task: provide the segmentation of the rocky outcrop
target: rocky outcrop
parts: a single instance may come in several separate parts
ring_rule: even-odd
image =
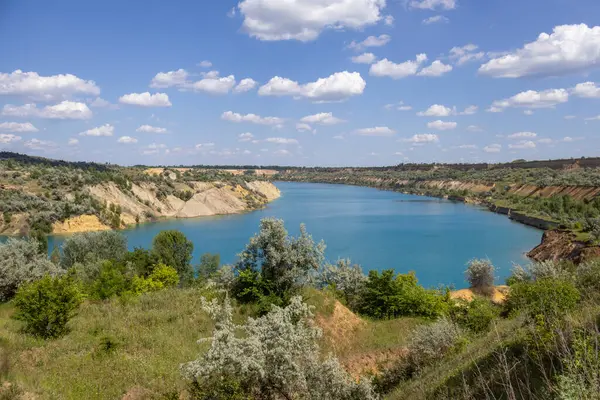
[[[577,240],[574,234],[570,231],[554,230],[550,230],[543,233],[541,244],[536,247],[526,255],[534,261],[547,261],[570,260],[577,264],[592,258],[600,257],[600,246],[592,246]]]

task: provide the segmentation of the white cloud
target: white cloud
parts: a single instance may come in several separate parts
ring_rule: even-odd
[[[418,116],[435,117],[445,117],[457,114],[455,108],[450,108],[442,105],[436,104],[431,105],[426,111],[417,113]]]
[[[534,114],[534,111],[530,110],[525,110],[523,111],[524,115],[530,116]]]
[[[300,121],[306,123],[312,124],[329,125],[333,125],[345,122],[345,121],[339,118],[333,116],[331,112],[327,113],[320,113],[303,117]]]
[[[237,86],[235,87],[234,92],[238,93],[242,93],[247,92],[255,88],[258,84],[259,83],[250,78],[246,78],[241,80]]]
[[[281,156],[286,156],[291,154],[292,153],[288,150],[284,149],[280,149],[273,152],[273,154]]]
[[[407,111],[412,110],[412,106],[407,105],[402,101],[400,101],[400,102],[392,104],[387,104],[383,107],[387,110],[391,110],[395,109],[401,111]]]
[[[109,124],[106,124],[99,127],[92,128],[78,134],[81,136],[93,136],[97,137],[102,136],[113,136],[114,130],[114,126],[113,126]]]
[[[90,106],[95,108],[99,108],[118,109],[119,105],[113,104],[102,98],[98,97],[89,103]]]
[[[295,139],[278,137],[271,137],[266,139],[266,142],[274,143],[279,144],[285,144],[283,145],[291,144],[296,145],[300,143]]]
[[[37,108],[37,105],[32,103],[21,106],[16,106],[9,104],[3,106],[2,115],[17,117],[36,117],[50,119],[88,119],[92,117],[93,113],[85,103],[75,102],[65,100],[58,104],[50,106],[47,106],[41,109]]]
[[[538,140],[538,143],[546,144],[550,144],[554,143],[554,140],[549,138],[543,138]]]
[[[278,125],[282,124],[285,120],[281,118],[277,117],[262,117],[258,115],[254,114],[248,114],[244,115],[230,111],[226,111],[221,115],[221,119],[229,121],[238,123],[245,122],[249,122],[262,125]]]
[[[487,146],[486,146],[483,148],[484,152],[491,153],[497,153],[501,151],[502,146],[499,144],[492,144]]]
[[[242,134],[238,135],[238,141],[240,142],[244,142],[251,141],[254,137],[254,135],[252,133],[248,132],[244,133],[240,133]]]
[[[586,121],[593,121],[600,120],[600,115],[597,116],[588,118],[585,118]]]
[[[424,19],[422,22],[423,24],[428,25],[438,23],[445,23],[449,22],[449,19],[446,17],[441,15],[437,15]]]
[[[483,132],[483,129],[480,127],[476,125],[471,125],[467,127],[467,130],[471,132]]]
[[[516,132],[518,133],[514,133],[507,136],[507,138],[512,139],[534,138],[537,137],[537,134],[533,132]]]
[[[56,147],[56,143],[49,141],[41,140],[34,138],[30,140],[25,142],[24,145],[26,147],[33,150],[45,150],[52,149]]]
[[[206,77],[189,85],[189,87],[196,91],[201,91],[206,92],[212,94],[226,94],[230,92],[235,86],[236,82],[234,75],[230,75],[226,77],[220,77],[212,75],[211,77]]]
[[[412,138],[404,139],[402,141],[411,143],[420,144],[439,142],[439,138],[438,135],[434,134],[416,134],[411,137]]]
[[[148,92],[143,93],[133,93],[124,95],[119,98],[119,102],[124,104],[135,105],[145,107],[169,107],[173,105],[169,100],[168,94],[163,93],[159,93],[151,94]]]
[[[417,74],[419,68],[427,59],[426,54],[418,54],[415,60],[410,60],[397,64],[391,61],[386,58],[371,65],[369,74],[373,76],[384,77],[390,77],[394,79],[398,79]]]
[[[479,46],[472,44],[468,44],[461,47],[453,47],[450,51],[450,59],[458,65],[462,65],[470,61],[479,60],[483,59],[485,56],[485,52],[476,52]]]
[[[296,130],[299,132],[310,132],[314,134],[316,133],[316,129],[313,129],[309,124],[305,123],[297,123],[296,126]]]
[[[19,141],[22,139],[21,137],[13,134],[0,134],[0,143],[3,144],[8,144]]]
[[[411,8],[424,9],[431,9],[429,10],[439,9],[450,10],[456,8],[456,0],[412,0],[408,3]]]
[[[212,67],[213,63],[207,60],[205,60],[198,63],[198,67],[199,66],[203,68],[208,68]],[[232,9],[235,10],[235,9],[236,8]]]
[[[178,69],[180,70],[165,72],[161,72],[157,73],[150,83],[150,87],[155,88],[166,88],[180,86],[185,85],[189,76],[188,72],[183,69]]]
[[[209,142],[207,143],[200,143],[195,145],[196,150],[197,149],[206,148],[210,148],[215,146],[215,143]],[[165,146],[163,145],[158,145],[161,146]],[[212,154],[212,151],[211,152]]]
[[[35,72],[24,72],[20,70],[16,70],[11,73],[0,73],[0,95],[16,95],[29,97],[36,100],[41,100],[48,101],[58,99],[66,98],[72,95],[79,94],[100,95],[100,90],[96,85],[94,81],[81,79],[74,75],[70,74],[63,74],[48,76],[41,76]]]
[[[536,41],[525,44],[523,48],[491,60],[479,68],[479,73],[498,78],[516,78],[535,75],[542,76],[554,76],[580,72],[597,68],[600,64],[600,25],[591,28],[584,24],[577,25],[566,25],[556,26],[551,34],[541,33]]]
[[[478,106],[471,105],[471,106],[466,107],[464,111],[460,112],[459,115],[472,115],[476,114],[478,110]]]
[[[381,47],[385,45],[391,41],[391,37],[387,34],[383,34],[378,36],[370,36],[361,42],[352,41],[348,46],[348,48],[358,51],[361,51],[369,47]]]
[[[355,131],[357,134],[365,136],[391,136],[395,134],[396,132],[392,129],[386,126],[378,126],[376,127],[359,129]]]
[[[79,140],[75,138],[70,138],[67,143],[69,146],[73,146],[79,144]]]
[[[585,98],[600,98],[600,87],[596,86],[595,82],[586,82],[578,84],[573,88],[572,93],[577,96]]]
[[[456,148],[461,149],[477,149],[478,147],[477,145],[467,144],[463,145],[456,146]]]
[[[262,96],[292,96],[295,98],[306,98],[317,102],[340,101],[348,99],[349,97],[362,94],[367,84],[358,72],[352,72],[344,71],[335,73],[326,78],[321,78],[316,81],[301,85],[297,82],[289,79],[276,76],[258,90],[258,94]]]
[[[339,140],[343,140],[345,139],[343,135],[335,135],[337,136],[333,136],[333,139]]]
[[[420,76],[424,76],[437,77],[441,76],[446,73],[451,71],[454,68],[450,65],[447,65],[440,61],[436,60],[429,66],[422,69],[417,75]]]
[[[351,59],[353,63],[364,64],[371,64],[375,62],[377,58],[373,53],[364,53],[357,56],[352,57]]]
[[[382,19],[381,11],[386,5],[386,0],[328,0],[324,1],[306,0],[296,0],[283,3],[279,0],[242,0],[237,6],[244,17],[243,28],[249,35],[258,39],[268,41],[287,40],[311,41],[316,39],[324,29],[359,29],[378,22]]]
[[[159,133],[159,134],[163,133],[167,133],[169,131],[165,128],[152,126],[150,125],[142,125],[136,129],[136,132],[153,133]]]
[[[384,17],[384,24],[388,26],[393,26],[395,18],[391,15],[388,15]]]
[[[452,130],[456,128],[458,123],[454,122],[445,122],[441,120],[437,120],[432,122],[427,123],[427,127],[432,129],[441,130]]]
[[[509,107],[516,107],[531,108],[535,109],[540,108],[552,108],[559,104],[567,102],[569,98],[569,94],[567,90],[563,89],[550,89],[540,92],[532,90],[519,93],[516,95],[504,100],[494,101],[492,105],[488,111],[495,112],[500,112]]]
[[[117,139],[118,143],[129,144],[133,144],[138,142],[139,141],[135,138],[128,136],[122,136],[118,140]]]
[[[34,125],[28,122],[24,123],[8,122],[0,123],[0,131],[19,133],[26,133],[37,132],[38,130]]]
[[[533,141],[529,141],[523,140],[516,144],[510,144],[508,145],[509,149],[531,149],[536,147],[536,145]]]
[[[567,142],[572,142],[575,140],[571,137],[567,137],[569,136],[565,137],[562,140],[562,141]]]
[[[569,120],[574,119],[577,117],[573,115],[567,115],[563,117],[565,118],[563,119]]]

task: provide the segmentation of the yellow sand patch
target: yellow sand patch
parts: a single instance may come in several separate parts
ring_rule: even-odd
[[[498,304],[502,304],[506,299],[509,289],[509,287],[505,285],[500,285],[493,288],[493,292],[491,294],[478,292],[473,289],[463,289],[450,292],[450,297],[454,299],[462,299],[468,301],[472,301],[476,296],[480,296],[490,298],[494,303]]]
[[[93,215],[83,215],[74,217],[68,219],[63,222],[57,222],[53,224],[53,233],[61,234],[64,233],[73,233],[80,232],[95,231],[110,230],[111,228],[100,221],[97,216]]]

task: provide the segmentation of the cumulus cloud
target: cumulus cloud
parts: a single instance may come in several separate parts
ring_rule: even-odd
[[[478,107],[473,105],[466,107],[464,111],[460,112],[459,115],[473,115],[478,112]]]
[[[100,90],[93,80],[84,80],[72,74],[63,74],[48,76],[41,76],[36,72],[24,72],[20,70],[16,70],[11,73],[0,73],[0,95],[10,95],[25,96],[36,100],[49,101],[68,97],[76,94],[99,95]]]
[[[226,111],[221,115],[221,119],[233,122],[239,123],[244,122],[248,122],[263,125],[278,125],[282,124],[285,120],[281,118],[277,117],[262,117],[258,115],[254,114],[248,114],[244,115],[230,111]]]
[[[298,140],[289,138],[275,137],[271,137],[266,139],[266,142],[280,144],[285,144],[283,145],[291,144],[295,145],[299,144]]]
[[[135,105],[145,107],[169,107],[173,105],[169,100],[168,94],[163,93],[159,93],[151,94],[148,92],[143,93],[133,93],[124,95],[119,98],[119,102],[124,104]]]
[[[518,133],[514,133],[507,136],[510,139],[516,139],[533,138],[537,137],[537,134],[533,132],[516,132]]]
[[[473,44],[468,44],[461,47],[453,47],[450,52],[449,58],[459,66],[471,61],[480,60],[485,57],[485,53],[480,51],[478,53],[478,46]]]
[[[150,125],[142,125],[136,129],[136,132],[151,133],[158,133],[163,134],[161,133],[166,133],[169,131],[165,128],[152,126]]]
[[[443,75],[446,73],[451,71],[454,68],[450,65],[443,64],[440,60],[436,60],[429,66],[422,69],[417,75],[419,76],[423,76],[438,77]]]
[[[312,132],[313,134],[316,133],[316,130],[313,130],[313,129],[309,124],[305,123],[297,123],[296,126],[296,130],[299,132]]]
[[[314,82],[304,84],[300,84],[295,81],[277,76],[272,78],[269,82],[259,88],[258,94],[262,96],[291,96],[295,98],[304,98],[319,102],[327,102],[342,101],[348,99],[349,97],[362,94],[367,84],[358,72],[352,72],[344,71],[335,73],[326,78],[321,78]]]
[[[150,83],[150,87],[155,88],[165,88],[181,86],[186,84],[188,79],[189,75],[187,71],[183,69],[178,69],[180,70],[165,72],[161,72],[157,73]]]
[[[377,58],[373,53],[364,53],[357,56],[352,57],[351,59],[353,63],[364,64],[371,64],[375,62]]]
[[[378,126],[376,127],[359,129],[355,131],[357,134],[365,136],[391,136],[395,134],[396,132],[392,129],[386,126]]]
[[[98,108],[117,109],[119,108],[119,106],[115,104],[113,104],[102,98],[98,97],[93,100],[93,101],[89,102],[90,107]]]
[[[384,24],[388,26],[393,26],[395,18],[391,15],[388,15],[384,17]]]
[[[595,82],[587,82],[581,83],[576,85],[572,90],[572,94],[580,97],[587,98],[600,98],[600,87],[596,86]]]
[[[554,76],[580,72],[598,68],[600,64],[600,26],[589,27],[585,24],[565,25],[556,26],[551,34],[541,33],[535,41],[525,44],[523,48],[491,60],[479,67],[479,73],[498,78],[517,78],[527,76]]]
[[[113,126],[109,124],[106,124],[99,127],[92,128],[87,130],[80,133],[78,134],[81,136],[93,136],[97,137],[104,136],[113,136],[114,130],[114,126]]]
[[[358,51],[361,51],[369,47],[381,47],[385,45],[391,41],[391,37],[387,34],[383,34],[378,36],[369,36],[364,40],[360,42],[352,41],[348,46],[348,48]]]
[[[248,132],[244,133],[240,133],[242,134],[238,135],[238,141],[242,142],[246,142],[251,141],[254,137],[254,135],[252,133]]]
[[[408,76],[416,75],[420,67],[427,59],[427,54],[419,54],[414,61],[412,60],[407,61],[398,64],[391,61],[386,58],[371,65],[369,73],[370,75],[380,77],[389,77],[396,79],[404,78]]]
[[[26,147],[33,150],[48,150],[56,148],[56,143],[49,141],[37,139],[38,138],[34,138],[30,140],[25,142],[24,145]]]
[[[34,125],[28,122],[24,123],[10,122],[4,122],[0,124],[0,131],[8,132],[21,133],[26,133],[37,132],[38,130]]]
[[[133,144],[138,142],[139,141],[135,138],[128,136],[121,136],[117,141],[118,143],[127,144]]]
[[[409,7],[419,9],[426,9],[433,10],[437,9],[450,10],[456,8],[456,0],[412,0],[408,3]]]
[[[258,84],[259,83],[250,78],[246,78],[241,80],[237,86],[235,87],[234,92],[238,93],[242,93],[247,92],[255,88]]]
[[[0,143],[3,144],[10,144],[14,142],[20,141],[22,138],[19,136],[12,134],[0,134]]]
[[[406,139],[403,139],[402,141],[411,143],[420,144],[439,142],[439,138],[438,135],[434,134],[416,134],[411,137]]]
[[[198,66],[202,67],[203,68],[208,68],[212,67],[213,63],[207,60],[204,60],[199,63],[198,62]],[[234,9],[235,11],[235,8]]]
[[[502,147],[500,144],[491,144],[487,146],[486,146],[483,148],[484,152],[491,153],[497,153],[501,151]]]
[[[488,111],[493,112],[501,112],[505,109],[511,107],[516,107],[531,108],[535,109],[540,108],[552,108],[559,104],[567,102],[569,98],[569,94],[567,90],[563,89],[549,89],[541,92],[531,90],[519,93],[516,95],[504,100],[494,101],[492,105]]]
[[[235,86],[236,82],[234,75],[230,75],[225,77],[219,77],[217,72],[217,76],[212,75],[201,80],[195,82],[189,85],[190,88],[196,91],[200,91],[212,94],[226,94],[230,92]]]
[[[383,107],[387,110],[391,110],[395,109],[401,111],[407,111],[412,110],[412,106],[407,105],[402,101],[400,101],[400,102],[392,104],[387,104]]]
[[[339,118],[333,116],[331,112],[327,113],[320,113],[303,117],[300,121],[306,123],[312,124],[329,125],[333,125],[345,122],[345,121]]]
[[[79,140],[75,138],[70,138],[67,143],[69,146],[73,146],[79,144]]]
[[[531,149],[536,147],[536,144],[532,141],[528,141],[524,140],[514,144],[510,144],[507,146],[511,149]]]
[[[457,109],[447,107],[443,105],[433,104],[426,111],[418,112],[417,115],[424,117],[445,117],[455,115]]]
[[[65,100],[58,104],[39,109],[36,104],[32,103],[19,106],[8,104],[3,107],[2,115],[25,118],[30,117],[34,117],[50,119],[88,119],[92,117],[93,113],[85,103],[75,102]]]
[[[242,29],[252,37],[267,41],[289,40],[310,41],[315,40],[324,29],[359,29],[378,22],[382,19],[381,11],[386,5],[386,0],[329,0],[325,1],[305,0],[296,0],[292,2],[286,2],[284,7],[280,0],[243,0],[237,5],[244,18]]]
[[[427,123],[427,127],[431,129],[442,130],[452,130],[456,128],[458,123],[454,122],[445,122],[441,120],[437,120],[432,122]]]
[[[441,15],[437,15],[424,19],[422,22],[423,24],[428,25],[438,23],[445,23],[449,22],[449,19],[446,17]]]

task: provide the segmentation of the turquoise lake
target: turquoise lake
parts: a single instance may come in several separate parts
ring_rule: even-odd
[[[473,258],[489,258],[497,268],[498,283],[502,282],[509,274],[513,263],[528,263],[524,254],[540,242],[542,231],[513,222],[503,215],[496,214],[477,207],[440,199],[402,194],[370,188],[340,185],[276,182],[283,195],[262,210],[244,214],[190,219],[177,219],[145,224],[122,232],[127,236],[129,247],[150,247],[153,237],[161,230],[174,229],[182,231],[194,244],[194,261],[204,252],[219,253],[223,263],[232,263],[247,241],[258,229],[260,219],[266,217],[283,218],[290,234],[298,234],[300,223],[305,223],[308,231],[316,241],[323,239],[327,245],[326,255],[328,260],[334,261],[339,258],[349,258],[362,265],[365,272],[371,269],[394,269],[399,272],[415,271],[420,282],[425,286],[450,285],[461,288],[466,286],[463,274],[467,262]],[[49,248],[60,244],[65,237],[55,236],[49,238]]]

